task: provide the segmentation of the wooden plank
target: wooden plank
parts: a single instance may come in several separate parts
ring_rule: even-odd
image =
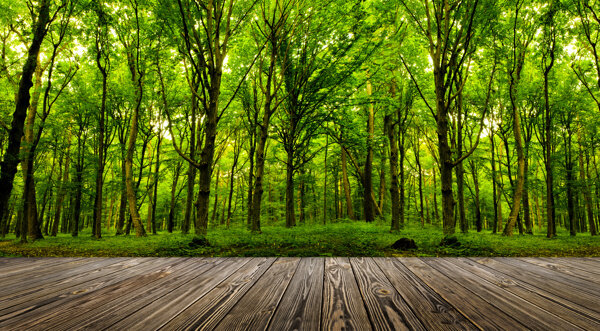
[[[219,323],[214,330],[265,330],[277,306],[296,270],[301,258],[291,258],[279,258],[270,267]],[[211,325],[204,328],[212,329]]]
[[[201,298],[190,305],[183,311],[160,328],[161,330],[202,329],[212,329],[220,322],[237,302],[258,280],[262,275],[274,262],[276,258],[253,258],[235,273],[222,282],[212,290]]]
[[[598,299],[596,296],[568,287],[563,284],[552,279],[541,278],[539,274],[533,273],[526,269],[515,267],[513,265],[502,263],[496,258],[472,258],[470,259],[489,268],[513,278],[529,284],[539,290],[552,293],[554,295],[586,309],[581,312],[586,312],[586,315],[595,319],[600,315],[600,308],[597,304]]]
[[[74,277],[72,276],[84,275],[89,272],[114,264],[127,260],[127,258],[103,258],[105,259],[91,260],[87,263],[83,265],[79,265],[73,268],[67,269],[60,272],[50,273],[48,276],[41,279],[34,278],[30,278],[27,272],[27,277],[23,277],[22,281],[8,288],[0,288],[0,305],[5,301],[9,300],[11,301],[28,294],[34,294],[47,287],[51,284],[52,287],[60,283],[64,279]]]
[[[395,289],[374,261],[370,258],[358,257],[360,258],[350,258],[353,271],[368,314],[374,330],[425,330],[425,328],[404,300]]]
[[[28,329],[42,325],[45,320],[49,319],[65,310],[70,311],[75,311],[87,302],[93,302],[100,298],[112,296],[116,297],[126,294],[132,287],[143,286],[167,275],[172,267],[182,262],[187,259],[181,258],[163,258],[156,259],[150,263],[150,268],[139,269],[130,277],[124,275],[118,274],[112,277],[112,284],[97,290],[64,296],[50,303],[40,302],[32,303],[21,310],[11,314],[11,317],[18,315],[18,318],[11,318],[4,322],[0,322],[0,328],[15,329]]]
[[[339,258],[327,258],[325,261],[325,266],[322,321],[321,324],[323,330],[371,330],[372,328],[363,302],[348,258],[337,257]]]
[[[563,284],[562,287],[566,287],[598,297],[600,297],[600,286],[590,281],[568,275],[525,262],[512,258],[497,258],[501,263],[510,265],[525,270],[530,273],[535,274],[538,279],[543,278],[545,281],[550,279],[561,284]]]
[[[30,279],[43,277],[55,272],[60,272],[64,270],[72,268],[80,264],[90,263],[90,260],[85,258],[48,258],[45,260],[37,260],[30,263],[21,263],[18,265],[6,270],[2,267],[2,277],[0,280],[1,287],[8,287],[11,285],[22,281],[22,274],[27,273]]]
[[[480,264],[465,258],[460,258],[456,259],[446,259],[445,261],[455,264],[458,268],[472,273],[483,279],[504,289],[545,310],[586,330],[600,329],[600,322],[578,313],[578,311],[570,308],[542,295],[534,288],[525,284],[517,279],[511,279],[505,275],[494,273]]]
[[[226,261],[226,259],[213,259],[210,261],[200,258],[193,258],[174,266],[166,276],[142,287],[138,286],[130,289],[126,295],[116,297],[112,296],[102,298],[98,298],[95,302],[78,307],[78,310],[83,310],[76,315],[65,319],[64,316],[55,318],[54,321],[47,321],[46,325],[50,329],[54,329],[58,328],[71,330],[80,329],[98,330],[105,329],[134,312],[140,310],[158,298],[185,284],[198,275],[200,275],[208,270],[212,267]]]
[[[548,260],[544,260],[539,258],[517,258],[524,262],[533,264],[556,272],[565,274],[585,280],[597,284],[597,286],[600,286],[600,275],[593,273],[583,269],[574,269],[565,262],[560,261],[555,259]]]
[[[132,259],[127,259],[120,263],[115,264],[92,271],[85,274],[63,279],[61,281],[33,292],[22,295],[6,301],[0,302],[0,322],[27,311],[37,309],[50,304],[55,301],[79,296],[99,288],[110,285],[121,280],[113,274],[117,271],[121,277],[137,275],[140,265],[145,263],[149,266],[151,266],[149,258],[136,258]]]
[[[11,269],[9,268],[15,267],[22,264],[28,264],[33,262],[42,260],[48,258],[42,257],[0,257],[0,278],[2,275],[5,267],[7,271]]]
[[[290,282],[269,325],[269,329],[274,330],[320,330],[323,284],[324,258],[302,258],[293,277]]]
[[[448,277],[424,262],[418,258],[398,258],[399,261],[431,288],[439,294],[442,298],[453,306],[479,328],[487,330],[503,330],[507,329],[516,330],[525,330],[527,327],[515,319],[509,314],[492,305],[487,301],[469,291],[453,279],[455,277]]]
[[[478,328],[422,281],[421,279],[416,276],[398,260],[394,258],[374,258],[374,260],[379,266],[390,282],[409,306],[427,330],[474,330]]]
[[[600,263],[593,262],[586,259],[568,257],[570,258],[540,258],[543,260],[549,262],[555,261],[560,264],[565,265],[578,270],[583,270],[589,273],[595,274],[596,279],[600,274]]]
[[[430,259],[424,258],[425,262],[459,283],[464,285],[469,284],[471,286],[463,286],[469,290],[503,311],[512,313],[511,315],[520,321],[525,322],[528,328],[539,329],[550,329],[573,330],[578,329],[575,325],[531,303],[501,287],[487,281],[476,275],[456,266],[448,261],[453,258],[444,258]]]
[[[209,270],[196,277],[185,284],[165,295],[155,299],[153,302],[141,309],[129,315],[115,324],[108,326],[110,329],[127,330],[146,330],[151,329],[155,330],[160,328],[175,316],[179,314],[192,304],[211,290],[225,279],[229,277],[243,266],[251,260],[247,258],[230,258],[223,262],[215,265]],[[215,260],[219,258],[210,258]]]

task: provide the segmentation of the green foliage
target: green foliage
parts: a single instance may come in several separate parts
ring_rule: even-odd
[[[460,245],[440,246],[443,236],[435,227],[427,226],[423,228],[412,226],[407,227],[399,233],[390,233],[388,225],[382,222],[370,224],[345,220],[327,225],[302,225],[289,229],[279,226],[263,226],[261,235],[252,234],[244,228],[234,227],[229,229],[219,228],[211,230],[205,239],[211,244],[203,244],[189,245],[195,240],[202,241],[193,235],[169,234],[162,231],[146,238],[106,235],[100,240],[92,239],[88,230],[81,232],[79,237],[75,238],[65,235],[20,245],[12,236],[0,242],[0,256],[162,256],[201,256],[214,257],[291,256],[295,257],[312,256],[330,257],[335,256],[532,256],[600,256],[600,242],[595,238],[584,234],[574,238],[566,236],[566,232],[560,232],[558,238],[548,240],[542,233],[531,236],[517,236],[508,238],[486,232],[479,234],[456,235]],[[407,237],[415,240],[418,249],[409,251],[396,251],[389,246],[401,237]]]

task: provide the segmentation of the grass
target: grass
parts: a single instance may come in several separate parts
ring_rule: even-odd
[[[562,228],[555,239],[547,239],[543,232],[535,235],[506,237],[488,232],[463,234],[456,235],[461,245],[456,247],[439,246],[443,236],[440,228],[433,226],[409,226],[399,233],[389,233],[389,225],[379,222],[369,224],[362,222],[343,222],[326,225],[302,225],[289,229],[279,226],[264,226],[262,234],[252,234],[243,227],[235,227],[230,229],[218,228],[211,229],[206,237],[210,246],[189,246],[195,235],[188,234],[160,232],[156,235],[140,238],[133,236],[116,236],[111,233],[104,234],[101,240],[92,239],[90,229],[82,231],[78,237],[74,238],[67,234],[61,234],[57,237],[47,237],[43,240],[22,244],[12,235],[0,241],[0,256],[161,256],[362,256],[600,256],[600,237],[592,237],[586,233],[571,237]],[[413,238],[418,246],[416,250],[402,251],[391,249],[391,244],[401,237]]]

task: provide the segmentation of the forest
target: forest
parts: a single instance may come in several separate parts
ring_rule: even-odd
[[[16,1],[0,0],[0,237],[23,243],[59,236],[90,237],[179,233],[202,236],[230,231],[253,238],[268,229],[321,228],[338,224],[365,230],[363,223],[376,224],[381,233],[400,233],[412,228],[446,237],[473,232],[507,238],[515,233],[545,237],[597,235],[600,217],[600,141],[597,137],[600,116],[600,0],[358,0],[38,0]]]

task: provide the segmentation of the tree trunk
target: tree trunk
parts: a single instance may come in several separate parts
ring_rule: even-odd
[[[215,223],[217,216],[218,196],[218,190],[220,174],[220,167],[217,167],[216,179],[215,183],[214,192],[215,192],[214,196],[215,196],[214,200],[212,216],[211,218],[213,223]]]
[[[457,192],[459,223],[461,233],[465,234],[468,233],[468,223],[466,217],[464,198],[464,177],[465,171],[463,162],[459,162],[455,167],[455,171],[457,188]],[[461,158],[463,154],[463,101],[462,92],[459,92],[456,101],[456,141],[456,158],[457,160]],[[458,90],[462,84],[462,80],[460,79],[455,82]]]
[[[252,199],[252,218],[251,231],[255,233],[261,233],[260,222],[261,205],[263,192],[263,182],[265,158],[265,148],[268,135],[268,125],[261,125],[261,131],[256,151],[255,173],[254,178],[254,187]]]
[[[227,207],[227,217],[226,222],[227,228],[229,228],[232,215],[232,203],[234,187],[234,175],[236,172],[240,151],[241,146],[239,144],[239,136],[234,143],[239,145],[234,147],[234,157],[231,169],[230,176],[229,191]]]
[[[525,227],[525,233],[533,236],[533,226],[531,218],[530,206],[529,191],[529,142],[527,142],[526,145],[524,159],[524,181],[523,204],[523,212]]]
[[[107,74],[105,68],[100,65],[100,51],[98,51],[97,60],[97,65],[102,74],[102,92],[100,113],[98,127],[98,164],[96,176],[96,195],[94,205],[94,218],[92,234],[97,239],[101,238],[102,207],[103,191],[103,180],[105,161],[105,147],[104,142],[105,120],[107,88]]]
[[[437,170],[434,165],[433,172],[433,179],[434,183],[433,196],[433,201],[434,207],[433,205],[434,212],[434,216],[437,224],[438,221],[439,223],[439,215],[437,199],[437,181],[436,177]]]
[[[255,169],[254,171],[255,164],[254,164],[256,145],[256,138],[254,138],[252,142],[248,156],[250,164],[248,175],[247,210],[247,223],[248,227],[252,227],[253,213],[253,204],[252,199],[253,201],[254,179],[254,175]]]
[[[287,153],[286,178],[286,227],[294,227],[296,224],[295,214],[294,197],[294,185],[293,172],[294,174],[293,164],[294,160],[293,155],[293,150],[288,150]]]
[[[394,129],[393,119],[391,115],[386,115],[384,118],[384,124],[387,136],[389,141],[390,151],[389,164],[390,162],[390,185],[391,207],[392,211],[391,232],[395,232],[400,230],[400,201],[398,187],[398,146],[396,141],[396,137]]]
[[[576,231],[575,227],[576,219],[574,201],[574,190],[573,185],[575,180],[573,172],[572,150],[571,145],[570,128],[567,123],[567,130],[565,138],[565,159],[566,181],[567,206],[567,210],[569,219],[569,229],[571,237],[576,235]]]
[[[156,157],[154,173],[153,180],[153,197],[151,202],[152,208],[151,214],[152,214],[151,220],[152,232],[153,234],[157,234],[156,217],[156,210],[157,206],[159,177],[160,163],[160,150],[162,139],[159,131],[158,135],[158,139],[156,147]]]
[[[424,214],[423,191],[422,168],[420,160],[420,149],[418,143],[418,138],[419,137],[415,136],[414,150],[415,156],[415,161],[417,166],[418,176],[418,181],[419,203],[419,212],[421,227],[424,227]]]
[[[8,202],[12,191],[14,178],[16,174],[18,165],[20,161],[19,156],[21,144],[21,139],[24,133],[23,129],[25,120],[30,103],[30,95],[29,90],[33,86],[32,77],[36,69],[38,56],[41,44],[47,32],[47,25],[49,21],[49,14],[50,0],[41,0],[39,4],[39,10],[37,19],[33,28],[33,37],[28,52],[27,58],[22,71],[16,98],[16,103],[11,125],[8,135],[8,145],[3,155],[3,160],[0,164],[0,219],[3,219],[8,212]]]
[[[593,210],[593,205],[591,191],[589,183],[591,180],[589,169],[589,155],[586,154],[586,172],[584,172],[583,167],[583,156],[582,150],[580,144],[580,158],[581,178],[584,182],[584,196],[586,207],[588,222],[589,230],[591,235],[593,236],[597,235],[597,229],[595,225]]]
[[[500,185],[502,178],[501,164],[502,154],[502,150],[503,146],[502,147],[502,141],[501,144],[498,148],[498,170],[497,185],[498,189],[497,190],[497,198],[496,196],[497,202],[498,215],[497,226],[497,231],[499,231],[503,228],[503,224],[502,201],[502,194],[503,189]]]
[[[325,155],[324,160],[324,186],[323,190],[324,194],[323,199],[323,225],[327,224],[327,173],[328,175],[327,168],[327,160],[329,135],[326,135]]]
[[[476,166],[474,161],[472,160],[470,161],[472,173],[475,193],[475,221],[477,232],[481,232],[483,224],[482,223],[481,215],[480,192],[478,175]]]
[[[170,206],[169,210],[169,214],[167,224],[167,232],[172,233],[174,229],[175,208],[176,200],[176,190],[179,177],[182,165],[180,161],[175,167],[175,171],[173,176],[173,180],[171,188]]]
[[[348,218],[355,220],[354,210],[352,202],[350,185],[348,176],[347,165],[347,154],[346,150],[342,147],[341,153],[342,173],[342,178],[345,197],[346,203],[346,210]]]
[[[374,126],[374,107],[373,102],[369,102],[367,113],[367,153],[363,174],[363,185],[364,193],[363,202],[364,218],[366,222],[373,222],[375,217],[374,212],[374,206],[375,202],[370,192],[373,192],[372,175],[373,152]],[[372,94],[372,89],[371,82],[367,81],[367,93],[370,97]]]

